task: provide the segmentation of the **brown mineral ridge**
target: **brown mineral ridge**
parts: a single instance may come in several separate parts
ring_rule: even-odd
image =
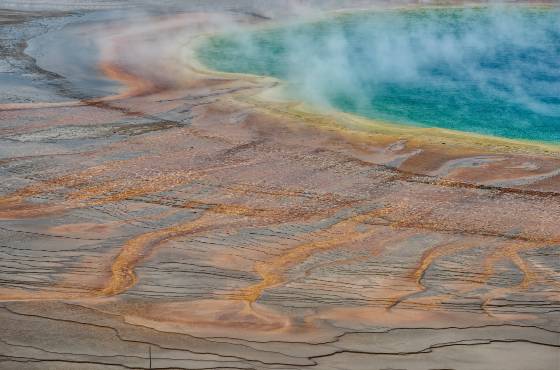
[[[148,368],[213,369],[560,369],[560,251],[560,153],[557,147],[503,140],[431,129],[411,129],[334,113],[328,116],[294,104],[266,101],[260,95],[277,81],[205,72],[195,66],[186,44],[201,32],[214,31],[224,22],[214,14],[188,12],[133,22],[86,26],[103,42],[98,66],[107,77],[121,82],[127,88],[107,97],[59,102],[6,103],[0,106],[0,133],[5,150],[0,150],[0,259],[0,369],[137,369]],[[254,15],[235,15],[251,23],[263,21]]]

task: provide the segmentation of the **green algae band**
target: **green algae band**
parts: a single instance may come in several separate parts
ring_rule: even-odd
[[[200,59],[211,68],[222,71],[272,76],[286,80],[289,95],[319,106],[326,106],[371,118],[407,124],[438,127],[504,137],[552,142],[560,142],[560,13],[559,9],[517,8],[480,8],[374,12],[341,16],[317,22],[285,26],[272,29],[234,33],[210,38],[198,51]]]

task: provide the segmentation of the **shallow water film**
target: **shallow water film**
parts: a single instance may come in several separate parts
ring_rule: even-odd
[[[501,8],[449,9],[383,11],[340,16],[316,22],[271,29],[214,37],[199,50],[200,58],[210,67],[222,71],[274,76],[289,81],[289,95],[305,101],[372,118],[395,122],[437,127],[512,138],[559,142],[560,135],[560,14],[557,10],[530,8]]]

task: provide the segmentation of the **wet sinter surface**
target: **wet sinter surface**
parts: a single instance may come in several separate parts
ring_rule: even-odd
[[[347,370],[352,369],[558,370],[560,349],[560,156],[558,148],[445,134],[435,130],[373,126],[357,132],[351,121],[295,111],[291,107],[253,99],[272,85],[268,80],[202,73],[193,65],[186,44],[205,32],[284,21],[287,1],[272,10],[273,1],[228,1],[178,1],[177,6],[106,11],[136,1],[25,1],[8,4],[25,4],[26,11],[0,10],[0,64],[13,83],[0,85],[0,369],[170,369]],[[50,9],[29,12],[31,2]],[[344,4],[364,7],[372,2],[349,1]]]

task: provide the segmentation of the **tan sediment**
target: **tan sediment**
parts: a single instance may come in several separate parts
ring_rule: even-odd
[[[330,267],[338,267],[346,265],[350,265],[361,262],[366,262],[373,257],[378,256],[384,252],[384,251],[391,243],[395,243],[400,240],[405,240],[406,236],[407,235],[391,236],[388,239],[375,244],[367,253],[354,257],[326,262],[317,264],[310,268],[305,270],[304,277],[307,277],[311,275],[317,270]]]

